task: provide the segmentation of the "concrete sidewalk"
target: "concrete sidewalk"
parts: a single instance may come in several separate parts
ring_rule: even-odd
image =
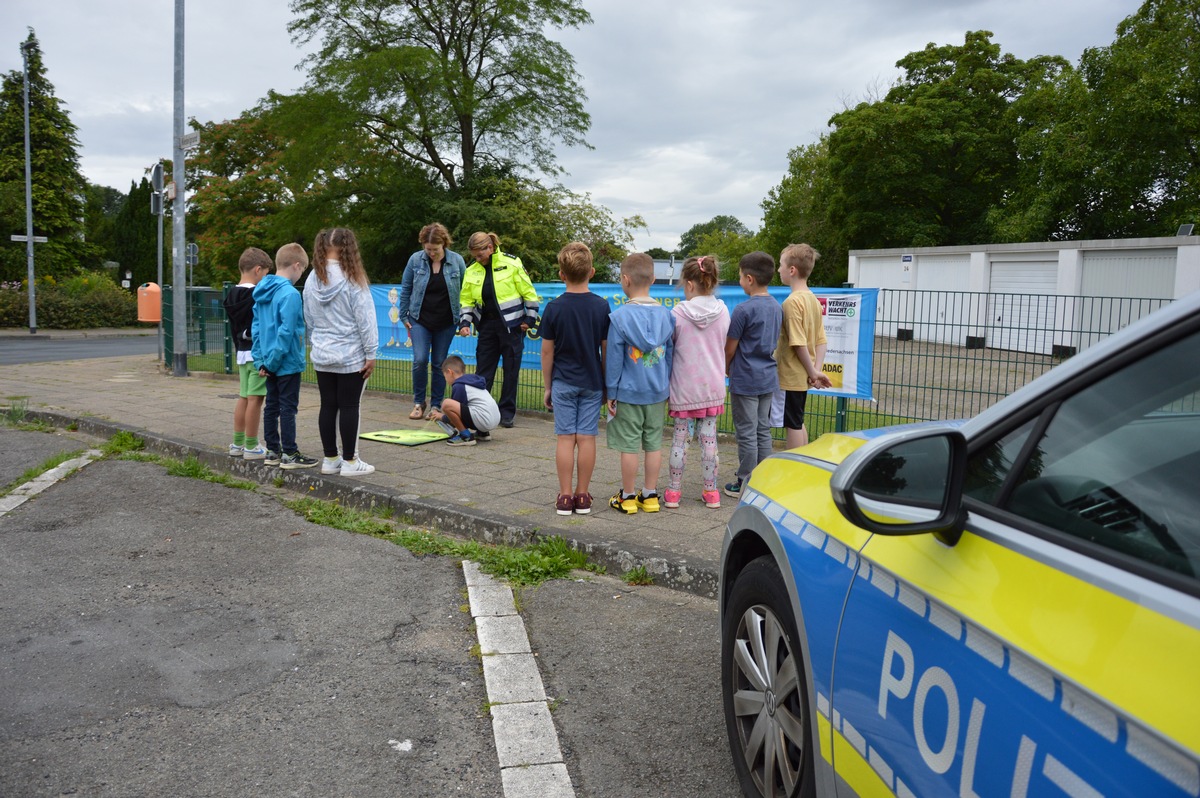
[[[340,499],[347,505],[392,507],[396,517],[452,534],[497,542],[527,542],[539,535],[559,535],[573,541],[616,576],[640,564],[656,578],[654,583],[715,598],[717,587],[717,564],[724,527],[738,502],[725,496],[720,510],[703,505],[698,440],[691,444],[680,509],[626,516],[609,509],[606,501],[619,486],[619,456],[605,448],[602,429],[592,490],[596,502],[591,515],[558,516],[554,506],[557,490],[553,420],[549,413],[522,413],[513,429],[497,429],[489,442],[470,447],[449,447],[439,441],[414,448],[361,440],[360,455],[378,470],[363,479],[322,476],[318,468],[288,471],[227,457],[237,385],[235,376],[197,372],[182,378],[170,376],[153,357],[134,356],[6,366],[0,374],[0,404],[24,397],[29,410],[62,427],[74,420],[83,431],[105,436],[127,428],[145,439],[150,450],[177,456],[195,455],[210,467],[264,483],[279,478],[298,493]],[[426,426],[426,422],[410,421],[411,396],[366,392],[361,428],[364,432]],[[321,454],[316,418],[319,402],[315,386],[302,387],[297,427],[300,450],[315,457]],[[720,484],[730,480],[737,461],[733,437],[720,437]],[[659,480],[660,495],[667,482],[669,439],[664,441],[664,461]]]

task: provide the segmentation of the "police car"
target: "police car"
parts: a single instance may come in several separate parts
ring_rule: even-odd
[[[1049,796],[1200,796],[1200,291],[1082,352],[966,423],[917,425],[851,434],[828,434],[806,447],[774,455],[754,470],[726,531],[721,561],[722,692],[735,768],[746,796],[954,796],[962,798]]]

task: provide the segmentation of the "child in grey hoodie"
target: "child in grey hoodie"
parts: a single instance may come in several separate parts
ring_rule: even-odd
[[[357,453],[361,398],[374,367],[378,343],[375,307],[354,232],[345,228],[334,228],[319,232],[314,243],[313,269],[304,286],[303,304],[306,323],[311,332],[311,359],[316,372],[321,402],[318,423],[324,454],[320,473],[361,476],[373,473],[374,467],[359,458]],[[342,444],[341,457],[336,444],[339,430]]]

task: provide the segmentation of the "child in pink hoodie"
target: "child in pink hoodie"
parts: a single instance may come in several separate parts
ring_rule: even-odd
[[[708,508],[719,508],[721,504],[717,483],[718,461],[716,435],[716,422],[725,405],[725,340],[730,321],[728,309],[714,294],[718,281],[717,262],[712,256],[690,257],[685,261],[681,274],[686,301],[675,306],[674,359],[670,378],[669,415],[674,421],[674,431],[669,463],[669,483],[664,495],[664,507],[677,509],[682,496],[681,487],[690,435],[689,426],[693,422],[698,430],[703,468],[703,500]]]

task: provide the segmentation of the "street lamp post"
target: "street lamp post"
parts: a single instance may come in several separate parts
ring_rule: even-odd
[[[33,45],[33,41],[27,41],[21,45],[23,58],[24,80],[23,94],[24,104],[25,191],[26,215],[26,237],[29,326],[30,334],[36,334],[37,329],[34,257],[34,239],[32,207],[31,152],[30,127],[29,81],[29,49]]]

